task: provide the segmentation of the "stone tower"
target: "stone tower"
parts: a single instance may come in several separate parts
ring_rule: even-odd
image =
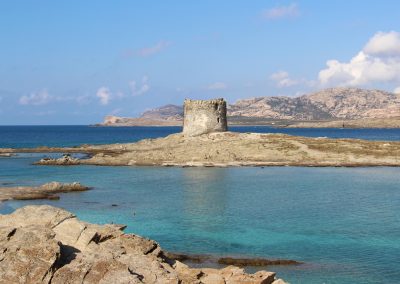
[[[220,99],[206,100],[195,100],[185,99],[184,104],[184,113],[183,130],[183,134],[187,136],[195,136],[208,133],[215,132],[220,132],[227,131],[226,105],[226,101],[221,98]]]

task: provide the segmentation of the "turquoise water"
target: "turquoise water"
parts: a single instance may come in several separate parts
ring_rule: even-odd
[[[14,201],[1,204],[0,211],[6,213],[27,204],[49,204],[70,210],[86,221],[100,223],[122,223],[128,225],[127,232],[133,232],[156,240],[167,250],[179,252],[237,256],[294,259],[306,263],[300,266],[290,267],[275,266],[266,268],[278,272],[279,276],[293,283],[400,283],[400,272],[398,268],[400,261],[400,168],[381,167],[371,168],[303,168],[281,167],[249,168],[164,168],[142,167],[102,167],[88,166],[66,167],[31,166],[42,154],[22,154],[14,158],[0,158],[0,183],[19,185],[37,185],[53,180],[64,182],[79,181],[94,188],[87,192],[64,194],[59,201]]]

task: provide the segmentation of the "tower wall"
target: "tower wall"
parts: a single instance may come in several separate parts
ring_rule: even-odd
[[[184,118],[183,131],[184,135],[189,136],[195,136],[208,133],[215,132],[220,132],[227,131],[226,104],[225,100],[221,98],[222,99],[204,100],[194,100],[186,99],[184,102]]]

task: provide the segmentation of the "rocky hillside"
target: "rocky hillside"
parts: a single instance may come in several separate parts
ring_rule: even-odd
[[[262,97],[242,99],[228,106],[228,116],[234,117],[235,123],[242,124],[244,118],[303,121],[316,120],[346,120],[380,118],[391,118],[400,117],[400,95],[379,90],[372,90],[353,88],[331,88],[298,97],[285,97],[281,96],[271,97]],[[182,106],[172,105],[165,106],[144,112],[140,118],[122,118],[110,116],[106,117],[103,125],[180,125],[182,122],[183,110]]]
[[[298,97],[262,97],[239,100],[235,103],[228,106],[228,116],[262,117],[277,119],[310,120],[343,119],[378,118],[400,117],[400,94],[395,94],[379,90],[372,90],[353,88],[331,88]],[[144,113],[141,118],[175,120],[181,120],[183,113],[181,106],[168,105]]]
[[[351,88],[330,88],[314,93],[297,97],[263,97],[239,100],[234,104],[230,105],[228,113],[232,116],[260,117],[266,117],[278,119],[311,120],[338,119],[382,118],[395,117],[400,116],[400,95],[378,90],[370,90]]]
[[[146,111],[141,115],[141,118],[147,119],[160,120],[182,120],[183,116],[183,108],[184,107],[170,104],[158,108]]]
[[[172,104],[146,111],[138,118],[120,117],[112,115],[107,115],[102,123],[98,125],[102,126],[178,126],[182,125],[183,117],[183,106],[171,105]]]

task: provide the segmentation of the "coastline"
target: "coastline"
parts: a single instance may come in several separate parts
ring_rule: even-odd
[[[277,278],[275,273],[262,270],[249,274],[239,267],[230,265],[220,269],[212,268],[193,268],[181,262],[163,250],[158,243],[134,234],[125,234],[123,231],[127,226],[114,224],[98,225],[88,223],[81,221],[73,214],[65,210],[47,205],[39,206],[26,206],[6,215],[0,215],[0,248],[2,252],[2,260],[0,264],[0,281],[14,283],[16,278],[23,282],[36,283],[39,278],[42,282],[63,283],[117,283],[202,283],[207,284],[222,283],[285,284],[283,280]]]
[[[317,167],[339,167],[400,166],[400,142],[386,141],[371,141],[356,139],[311,138],[278,134],[245,133],[227,132],[217,132],[193,137],[186,137],[179,133],[156,139],[146,139],[133,143],[101,145],[86,145],[74,147],[48,147],[13,149],[9,148],[0,149],[0,153],[16,153],[20,152],[45,153],[55,152],[60,153],[84,153],[89,154],[88,158],[81,159],[65,156],[58,159],[43,159],[37,162],[38,165],[88,165],[111,166],[166,166],[189,167],[223,167],[246,166],[294,166]]]
[[[346,119],[316,120],[300,120],[280,119],[276,119],[260,117],[246,117],[235,116],[231,117],[228,117],[228,126],[267,126],[275,128],[343,128],[347,129],[368,128],[375,129],[382,128],[384,129],[391,128],[395,129],[400,128],[400,117],[386,118],[372,118],[354,119],[350,120]],[[95,127],[135,127],[146,126],[161,127],[176,126],[183,127],[183,120],[153,120],[141,118],[130,118],[129,120],[122,123],[117,122],[113,123],[101,123],[89,125]]]

